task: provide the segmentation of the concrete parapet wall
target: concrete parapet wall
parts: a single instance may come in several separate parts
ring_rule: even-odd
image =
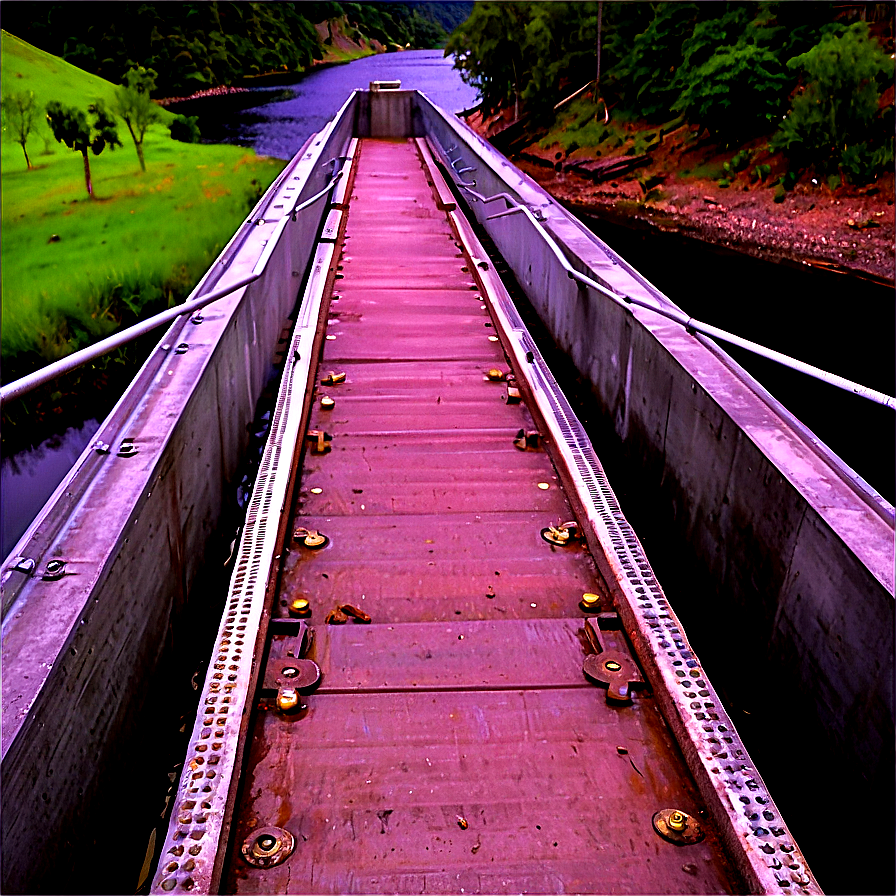
[[[813,443],[812,435],[719,347],[653,312],[624,308],[572,280],[527,219],[519,213],[486,220],[509,207],[503,202],[471,201],[472,211],[504,256],[543,323],[595,392],[603,430],[619,438],[629,471],[665,521],[683,560],[697,565],[712,583],[718,605],[692,608],[695,613],[735,622],[720,626],[714,635],[726,644],[730,676],[746,679],[757,700],[775,702],[780,728],[763,733],[770,743],[791,738],[832,760],[845,787],[836,797],[855,807],[870,809],[881,791],[892,796],[894,739],[894,631],[893,560],[894,530],[892,510],[837,459]],[[420,104],[428,132],[457,183],[449,158],[472,170],[463,176],[482,197],[505,192],[544,218],[546,226],[573,267],[618,292],[672,304],[523,174],[460,122],[444,120],[425,100]],[[816,770],[795,758],[788,770],[798,789],[817,792]],[[690,595],[666,592],[674,607],[688,601]]]
[[[140,719],[159,661],[170,645],[186,602],[208,596],[192,594],[210,542],[246,445],[257,402],[272,373],[273,356],[286,319],[293,309],[328,204],[324,199],[288,222],[285,211],[324,188],[334,169],[326,160],[343,154],[351,137],[352,113],[348,112],[338,124],[312,139],[273,186],[197,288],[196,294],[235,282],[250,272],[271,241],[277,241],[261,278],[204,309],[201,323],[179,320],[165,336],[132,387],[97,435],[112,446],[71,512],[62,509],[64,493],[56,493],[14,552],[37,558],[37,574],[23,583],[19,573],[4,569],[4,589],[17,591],[3,622],[2,891],[100,891],[109,885],[77,873],[96,866],[93,842],[113,843],[128,815],[129,776],[143,772],[119,752],[121,743],[133,743],[135,732],[151,736],[152,720]],[[95,818],[95,806],[120,794],[121,818]],[[66,560],[65,576],[45,582],[39,574],[52,557]],[[130,458],[116,456],[122,438],[132,440],[139,452]],[[77,469],[95,465],[89,448],[65,488],[77,488]],[[46,549],[39,546],[48,526],[57,530]],[[180,355],[173,349],[182,341],[190,347]]]

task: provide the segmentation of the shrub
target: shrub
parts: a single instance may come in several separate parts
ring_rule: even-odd
[[[194,116],[189,116],[177,115],[169,126],[169,132],[172,139],[186,143],[198,143],[201,137],[200,130],[198,126],[198,117]]]
[[[771,148],[783,150],[791,162],[801,167],[815,166],[822,174],[841,172],[855,182],[865,182],[893,161],[893,138],[879,109],[880,95],[879,79],[883,76],[893,81],[893,62],[876,42],[870,38],[867,23],[857,22],[847,28],[837,26],[827,32],[811,50],[788,60],[788,67],[805,71],[805,87],[794,97],[791,110],[772,139]]]
[[[759,133],[780,115],[785,102],[784,91],[789,79],[772,51],[741,41],[737,45],[718,47],[705,62],[689,70],[682,78],[686,83],[672,108],[683,113],[690,121],[699,122],[726,145],[733,145]]]

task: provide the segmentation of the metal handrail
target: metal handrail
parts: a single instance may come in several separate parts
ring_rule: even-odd
[[[151,331],[182,316],[198,310],[256,281],[263,275],[274,248],[274,240],[259,257],[250,274],[229,285],[210,292],[160,313],[19,379],[0,388],[0,405],[17,398],[59,376],[100,357],[114,349],[133,341]],[[283,217],[295,221],[297,214],[315,203],[332,189],[345,173],[340,168],[321,191],[292,207]]]
[[[896,411],[896,398],[799,360],[688,316],[676,309],[665,308],[655,303],[613,291],[573,268],[555,241],[529,209],[505,191],[488,197],[478,193],[460,181],[463,189],[484,204],[503,199],[511,207],[485,219],[490,220],[518,213],[523,214],[546,243],[566,271],[569,277],[594,289],[623,307],[634,305],[647,309],[679,324],[690,334],[701,333],[731,344],[750,352],[889,408]]]

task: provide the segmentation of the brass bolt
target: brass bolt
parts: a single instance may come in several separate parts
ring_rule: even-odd
[[[277,699],[277,705],[278,709],[284,712],[289,712],[294,710],[300,706],[298,691],[294,688],[290,687],[281,687],[278,692]]]
[[[329,543],[329,538],[316,530],[300,527],[294,531],[293,536],[296,540],[300,540],[304,546],[310,549],[318,549],[324,547]]]
[[[323,396],[320,400],[320,404],[321,408],[327,410],[332,409],[335,405],[335,400],[328,396]]]
[[[272,835],[266,834],[257,838],[253,846],[253,851],[258,855],[268,855],[275,851],[277,847],[277,839]]]
[[[503,381],[504,377],[504,373],[500,369],[492,368],[487,373],[487,378],[491,381]]]
[[[291,616],[305,617],[311,615],[311,609],[309,600],[305,598],[295,598],[290,603],[288,608]]]
[[[580,606],[587,612],[594,612],[598,610],[600,603],[600,596],[593,593],[584,593],[580,602]]]
[[[682,812],[678,810],[675,810],[668,815],[667,824],[670,829],[677,831],[682,831],[686,826],[687,816]]]
[[[605,669],[610,672],[617,672],[621,670],[621,666],[617,661],[610,660],[605,663]]]

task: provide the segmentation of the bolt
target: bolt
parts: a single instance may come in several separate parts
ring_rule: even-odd
[[[670,813],[667,820],[667,824],[669,828],[675,831],[683,831],[686,826],[687,816],[682,812],[678,810],[675,810]]]
[[[617,672],[621,670],[621,666],[618,662],[610,660],[605,663],[605,669],[610,672]]]
[[[289,712],[294,710],[300,706],[299,696],[296,688],[287,687],[283,687],[278,691],[277,700],[277,705],[278,709],[284,712]]]
[[[595,612],[599,609],[600,601],[599,595],[592,593],[584,593],[580,602],[581,608],[587,612]]]
[[[320,404],[321,408],[327,410],[332,409],[335,405],[335,400],[328,396],[323,396],[320,400]]]
[[[305,616],[310,616],[311,612],[311,609],[309,600],[305,598],[294,598],[291,602],[288,608],[291,616],[296,616],[300,617]]]

